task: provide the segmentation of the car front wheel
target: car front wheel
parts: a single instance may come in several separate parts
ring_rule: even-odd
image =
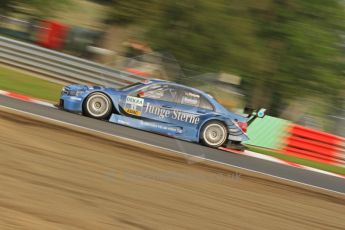
[[[105,119],[109,118],[110,115],[112,110],[112,105],[111,101],[108,96],[102,93],[91,93],[86,99],[83,107],[83,111],[85,115],[93,118],[100,119]]]
[[[227,127],[221,122],[215,121],[211,121],[206,123],[203,127],[201,131],[201,140],[203,144],[210,147],[217,148],[224,145],[227,141],[228,135]]]

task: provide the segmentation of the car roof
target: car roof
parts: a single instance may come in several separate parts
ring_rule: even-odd
[[[211,95],[203,91],[196,88],[191,87],[184,85],[180,84],[170,81],[158,79],[151,79],[149,80],[153,83],[165,83],[167,84],[176,86],[191,90],[199,93],[205,96],[205,95],[211,98],[214,98]]]
[[[149,84],[162,83],[183,88],[188,89],[197,93],[198,93],[204,97],[206,97],[213,106],[215,107],[216,111],[224,113],[229,112],[229,111],[222,106],[213,96],[201,90],[191,87],[180,84],[170,81],[159,79],[147,79],[145,84]]]

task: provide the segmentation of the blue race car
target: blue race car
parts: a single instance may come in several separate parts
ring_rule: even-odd
[[[210,95],[202,91],[171,82],[160,80],[146,80],[146,81],[135,83],[119,89],[96,86],[91,87],[84,85],[70,85],[62,88],[59,107],[64,110],[82,114],[89,117],[105,120],[115,123],[169,136],[187,141],[201,143],[207,146],[215,148],[223,146],[238,149],[243,149],[241,142],[249,139],[246,133],[247,125],[254,117],[264,117],[264,110],[261,110],[257,113],[248,117],[241,116],[227,110]]]

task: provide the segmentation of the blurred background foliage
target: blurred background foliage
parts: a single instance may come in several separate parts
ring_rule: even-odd
[[[50,17],[54,15],[57,11],[62,9],[64,6],[72,4],[70,0],[58,0],[54,1],[40,0],[26,0],[22,1],[18,0],[1,0],[0,3],[0,13],[4,15],[15,12],[17,13],[21,13],[30,14],[37,17]]]
[[[242,81],[240,87],[245,95],[245,103],[255,108],[260,107],[267,107],[272,115],[298,120],[299,111],[309,110],[310,115],[326,116],[328,114],[339,114],[344,109],[345,81],[344,34],[345,28],[344,0],[188,0],[95,0],[91,1],[65,0],[48,1],[42,0],[1,0],[1,14],[6,14],[14,9],[29,9],[30,13],[39,17],[53,17],[67,7],[78,11],[82,10],[75,6],[82,2],[92,2],[104,8],[101,19],[101,29],[108,32],[110,28],[116,28],[116,36],[121,37],[121,34],[130,31],[131,37],[144,42],[153,50],[167,53],[183,67],[196,68],[199,72],[227,72],[241,77]],[[203,81],[195,77],[189,79],[190,83]],[[291,114],[290,109],[296,112]]]
[[[333,101],[339,99],[341,91],[344,87],[344,62],[341,35],[344,31],[345,21],[344,6],[342,1],[332,0],[267,0],[260,1],[218,0],[213,1],[203,0],[192,0],[178,1],[172,0],[158,1],[106,1],[113,10],[109,15],[109,22],[123,24],[137,23],[148,26],[147,40],[153,48],[160,50],[169,50],[181,63],[189,63],[213,69],[232,72],[244,77],[246,92],[251,92],[247,100],[253,107],[266,106],[271,109],[271,113],[278,115],[282,111],[287,100],[305,96],[314,96]]]

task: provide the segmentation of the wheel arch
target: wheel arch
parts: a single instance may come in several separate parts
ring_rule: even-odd
[[[221,117],[213,117],[209,118],[205,120],[199,125],[197,135],[197,139],[199,143],[201,140],[201,131],[205,125],[206,124],[213,121],[219,122],[223,123],[227,128],[228,126],[225,119]],[[228,134],[229,136],[229,132],[228,130]]]
[[[111,102],[111,104],[113,112],[118,113],[118,110],[115,105],[115,100],[114,102],[113,98],[108,92],[99,90],[94,90],[96,91],[89,92],[83,99],[81,103],[82,108],[82,112],[84,115],[84,108],[87,98],[91,95],[95,93],[99,93],[103,94],[108,97]]]

